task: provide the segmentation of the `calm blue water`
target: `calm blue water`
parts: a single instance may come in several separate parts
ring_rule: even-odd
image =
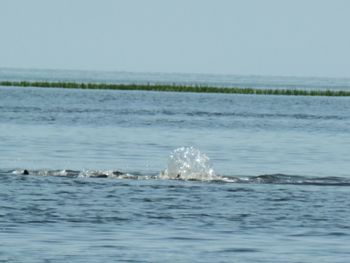
[[[0,262],[284,262],[347,262],[350,255],[350,154],[350,98],[269,96],[115,91],[77,90],[0,87]],[[349,89],[349,80],[259,77],[113,73],[45,71],[30,71],[1,69],[0,80],[63,80],[121,82],[162,82],[221,83],[225,85],[242,82],[240,86],[265,87],[291,85],[295,87],[325,88]],[[194,146],[186,149],[199,149],[201,158],[173,159],[175,149],[185,146]],[[169,172],[174,165],[185,167],[179,178]],[[213,169],[212,173],[201,170],[201,175],[196,174],[195,167],[207,160],[203,169]],[[29,174],[22,174],[25,168]]]

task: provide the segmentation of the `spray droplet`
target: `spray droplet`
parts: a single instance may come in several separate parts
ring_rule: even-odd
[[[175,149],[169,156],[167,168],[161,175],[162,178],[173,179],[196,180],[212,180],[216,178],[215,173],[211,165],[208,157],[197,149],[193,147],[183,147]]]

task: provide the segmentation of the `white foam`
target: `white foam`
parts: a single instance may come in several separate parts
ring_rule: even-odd
[[[215,172],[211,165],[208,157],[197,149],[193,147],[181,147],[176,149],[169,155],[167,167],[159,176],[162,179],[172,179],[195,180],[208,181],[217,179]]]

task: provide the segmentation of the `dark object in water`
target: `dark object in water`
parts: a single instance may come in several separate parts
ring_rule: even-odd
[[[99,174],[93,177],[100,178],[106,178],[109,176],[105,174]]]
[[[29,175],[29,171],[26,169],[25,169],[20,173],[23,175]]]
[[[125,173],[118,171],[113,171],[112,174],[118,176],[122,175]]]

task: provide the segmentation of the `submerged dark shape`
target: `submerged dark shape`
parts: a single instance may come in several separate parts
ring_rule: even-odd
[[[109,176],[107,174],[101,173],[103,174],[98,174],[93,177],[100,178],[106,178]]]
[[[254,176],[248,177],[236,178],[238,183],[247,183],[270,184],[279,184],[302,185],[309,185],[330,186],[350,186],[350,178],[334,177],[321,177],[305,176],[297,175],[275,174],[263,174],[265,175]]]
[[[116,170],[112,171],[105,171],[91,170],[87,171],[71,170],[34,170],[21,169],[17,170],[13,170],[12,174],[20,175],[43,176],[55,176],[60,177],[81,178],[105,178],[147,180],[151,179],[158,180],[160,179],[167,180],[202,181],[216,183],[258,184],[272,184],[295,185],[306,185],[329,186],[350,186],[350,177],[335,177],[331,176],[327,177],[306,176],[298,175],[290,175],[278,173],[276,174],[266,174],[255,176],[232,176],[228,175],[224,176],[216,175],[210,178],[194,177],[185,177],[182,173],[178,172],[171,177],[164,175],[164,171],[157,175],[153,175],[138,173],[129,173]]]
[[[121,176],[125,175],[126,174],[117,170],[113,171],[107,171],[89,170],[91,171],[81,172],[78,174],[83,177],[100,178],[107,178],[111,177],[111,178],[115,177],[118,178]]]

